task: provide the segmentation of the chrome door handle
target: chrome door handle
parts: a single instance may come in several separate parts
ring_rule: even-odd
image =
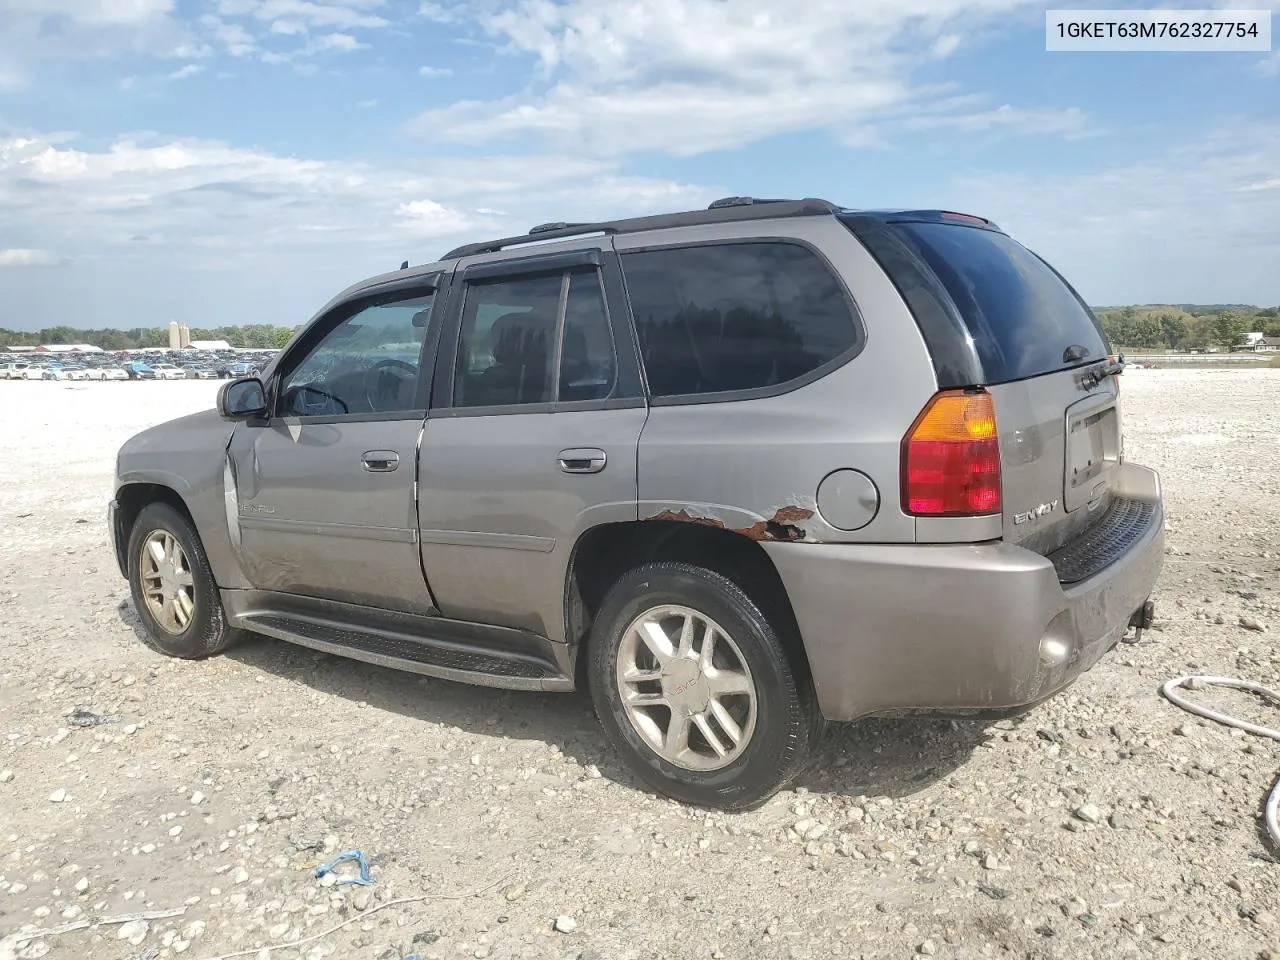
[[[562,472],[580,474],[588,474],[601,472],[606,467],[607,459],[605,451],[595,448],[574,448],[561,451],[558,456],[558,463]]]
[[[368,472],[391,472],[397,469],[399,462],[399,457],[396,452],[384,450],[366,451],[361,457],[362,468]]]

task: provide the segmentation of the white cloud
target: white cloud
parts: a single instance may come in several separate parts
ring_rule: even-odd
[[[46,250],[18,248],[0,249],[0,268],[13,267],[52,267],[63,266],[68,263],[67,259],[56,255]]]
[[[172,81],[178,81],[190,78],[202,72],[204,67],[194,64],[188,64],[174,71],[168,75],[168,79]]]
[[[258,51],[258,46],[253,36],[240,24],[229,23],[215,16],[207,15],[200,18],[200,24],[209,34],[231,57],[245,57]]]
[[[307,0],[219,0],[218,11],[221,16],[250,18],[267,23],[287,19],[307,24],[311,28],[380,28],[390,25],[388,20],[372,12],[384,6],[383,0],[329,0],[325,2],[311,2]]]
[[[319,50],[349,52],[369,47],[349,34],[332,33],[317,37],[314,43],[315,48]]]
[[[285,19],[274,20],[270,25],[270,33],[285,36],[293,36],[302,35],[307,32],[307,26],[299,20]]]
[[[652,0],[642,5],[630,0],[495,0],[475,6],[423,3],[419,15],[449,23],[469,15],[510,54],[533,60],[538,71],[533,86],[502,100],[464,102],[422,113],[409,128],[470,145],[529,135],[560,145],[582,145],[603,155],[655,151],[678,155],[735,147],[778,134],[825,127],[855,140],[888,132],[882,120],[908,109],[927,112],[942,94],[912,80],[918,68],[953,54],[976,29],[1021,22],[1036,26],[1042,0],[818,0],[784,6],[773,0]],[[1085,117],[1068,109],[1011,104],[1001,112],[980,113],[952,123],[959,129],[1002,129],[1006,135],[1080,135]]]
[[[447,236],[455,236],[474,228],[472,219],[463,213],[431,200],[416,200],[399,204],[397,211],[415,234],[426,237]]]
[[[216,248],[249,262],[283,239],[302,245],[360,242],[379,249],[424,237],[461,237],[483,227],[499,232],[522,231],[536,221],[622,215],[706,203],[716,192],[701,187],[620,175],[611,164],[562,156],[438,158],[398,168],[294,158],[207,141],[120,140],[105,150],[90,150],[29,136],[0,139],[0,221],[33,236],[56,236],[74,250],[90,250],[104,257],[133,257],[133,237],[165,235],[168,256],[190,260],[202,249]]]
[[[432,66],[423,66],[419,68],[419,75],[426,78],[441,78],[453,75],[453,70],[449,68],[436,67]]]
[[[127,25],[143,23],[171,13],[174,9],[174,0],[5,0],[0,6],[0,11],[14,17],[35,16],[47,21],[62,19],[76,26]]]
[[[993,109],[975,112],[922,114],[904,117],[896,122],[896,126],[908,130],[926,130],[945,129],[967,134],[1008,135],[1058,135],[1071,139],[1095,134],[1087,114],[1078,108],[1053,109],[1026,109],[1006,104]]]
[[[175,16],[175,0],[0,0],[0,89],[16,89],[30,85],[36,71],[45,64],[57,60],[89,60],[133,53],[145,56],[186,56],[190,51],[188,32]]]

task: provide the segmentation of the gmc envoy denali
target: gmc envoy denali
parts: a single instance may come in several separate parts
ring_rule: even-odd
[[[586,684],[607,735],[644,783],[686,802],[737,810],[763,802],[796,775],[826,723],[901,712],[1003,710],[1031,705],[1070,684],[1133,627],[1146,627],[1163,554],[1163,507],[1158,475],[1124,459],[1118,396],[1121,370],[1087,305],[1051,266],[984,218],[936,210],[861,211],[819,200],[724,199],[706,210],[607,222],[546,224],[520,236],[460,246],[435,264],[403,268],[353,285],[324,306],[262,374],[226,383],[213,409],[144,430],[121,447],[109,526],[149,643],[164,654],[195,659],[220,652],[247,631],[418,674],[517,690],[569,691]]]

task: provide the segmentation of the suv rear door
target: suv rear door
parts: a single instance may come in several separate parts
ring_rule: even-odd
[[[910,302],[932,352],[941,387],[985,386],[993,398],[1000,439],[1004,538],[1046,556],[1075,538],[1106,512],[1122,452],[1116,381],[1110,376],[1094,376],[1108,363],[1108,346],[1094,316],[1073,288],[1039,256],[979,218],[943,214],[929,218],[883,217],[877,222],[854,215],[848,221]],[[961,339],[948,341],[947,320],[955,324]],[[950,318],[929,316],[939,301]]]
[[[621,294],[621,280],[608,238],[587,250],[460,264],[453,286],[420,457],[421,490],[418,507],[425,570],[442,615],[452,618],[524,629],[562,640],[566,569],[580,533],[594,525],[637,519],[636,453],[647,412]]]

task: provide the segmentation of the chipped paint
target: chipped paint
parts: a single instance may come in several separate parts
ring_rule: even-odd
[[[697,524],[727,530],[757,541],[804,541],[808,538],[805,530],[798,525],[814,517],[815,510],[795,505],[786,505],[778,508],[770,518],[762,518],[747,527],[730,527],[725,521],[709,516],[698,516],[683,508],[679,510],[665,509],[647,519]]]

